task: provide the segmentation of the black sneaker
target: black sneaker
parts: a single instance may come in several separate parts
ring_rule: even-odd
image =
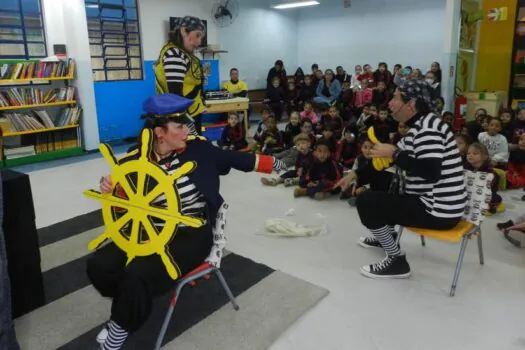
[[[496,225],[499,230],[503,230],[509,227],[514,226],[514,224],[512,220],[510,220],[506,222],[499,223]]]
[[[362,247],[367,248],[382,248],[382,246],[380,242],[374,237],[369,236],[367,237],[361,237],[359,238],[357,243]],[[394,242],[397,238],[397,233],[394,233],[393,236]],[[399,243],[398,246],[399,248]]]
[[[393,257],[387,257],[381,261],[378,262],[371,265],[368,265],[361,267],[360,272],[365,276],[371,278],[399,278],[397,279],[409,278],[411,274],[410,266],[406,260],[406,256],[404,254]]]

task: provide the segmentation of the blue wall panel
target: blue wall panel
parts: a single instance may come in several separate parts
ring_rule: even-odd
[[[154,61],[144,61],[144,80],[101,82],[94,83],[99,132],[101,142],[106,142],[124,139],[124,138],[137,136],[144,122],[140,118],[142,111],[142,105],[144,101],[155,93],[155,79],[153,67]]]

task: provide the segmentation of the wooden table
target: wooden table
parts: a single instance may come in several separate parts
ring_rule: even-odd
[[[238,97],[233,99],[221,100],[210,100],[206,101],[206,105],[207,109],[206,113],[220,113],[237,112],[242,111],[244,114],[244,119],[245,131],[246,137],[248,137],[249,123],[248,115],[249,103],[249,98]]]

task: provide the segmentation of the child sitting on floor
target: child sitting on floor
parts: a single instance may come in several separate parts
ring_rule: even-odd
[[[324,122],[331,125],[333,133],[336,138],[336,139],[340,139],[342,137],[342,133],[344,126],[344,122],[342,118],[340,116],[336,106],[331,106],[328,111],[328,118],[325,118]]]
[[[302,133],[294,137],[294,142],[297,153],[295,161],[295,169],[287,172],[276,178],[262,178],[261,181],[265,186],[276,186],[283,183],[286,187],[291,186],[298,185],[301,178],[305,176],[313,163],[314,157],[312,150],[310,149],[311,145],[311,141],[309,135]]]
[[[469,145],[472,143],[467,135],[459,135],[455,137],[459,152],[461,156],[463,164],[465,164]]]
[[[304,110],[300,114],[301,121],[308,119],[314,126],[319,122],[319,118],[315,112],[313,106],[312,102],[309,101],[304,103]]]
[[[321,138],[320,137],[318,141],[319,141],[323,140],[328,146],[330,150],[331,154],[331,156],[335,158],[335,155],[337,151],[337,140],[333,131],[332,126],[333,125],[327,124],[324,128]]]
[[[354,134],[351,129],[348,127],[344,129],[343,138],[340,143],[338,150],[338,154],[336,158],[339,163],[344,170],[350,170],[353,166],[359,151],[358,145]]]
[[[511,151],[507,168],[507,173],[506,173],[508,188],[525,188],[525,133],[520,136],[518,143],[518,148]]]
[[[405,123],[398,123],[397,129],[397,133],[395,134],[393,139],[392,142],[395,146],[408,132],[409,128]]]
[[[498,211],[498,207],[502,204],[502,200],[501,196],[497,193],[498,189],[499,181],[499,177],[493,169],[491,165],[489,153],[487,149],[483,144],[479,143],[474,143],[469,146],[467,156],[467,162],[464,166],[466,170],[476,171],[488,173],[492,173],[494,176],[491,187],[492,191],[492,196],[489,205],[489,209],[487,214],[493,214]]]
[[[238,115],[235,113],[230,113],[228,117],[228,125],[225,126],[222,133],[221,138],[218,143],[219,146],[224,149],[235,150],[240,150],[246,148],[248,144],[245,138],[244,131],[244,127],[238,121]]]
[[[313,85],[312,78],[310,75],[306,75],[304,80],[304,84],[300,87],[299,100],[299,109],[301,112],[304,108],[306,103],[310,101],[315,97],[316,93],[316,86]]]
[[[267,118],[265,125],[266,125],[266,130],[262,134],[260,138],[256,140],[263,154],[271,155],[272,154],[281,151],[283,147],[282,133],[278,130],[277,125],[276,118],[272,115]]]
[[[294,190],[294,197],[308,196],[317,200],[323,200],[332,193],[335,193],[333,186],[340,180],[340,173],[337,165],[330,155],[329,146],[323,140],[319,140],[316,145],[316,154],[317,156],[309,170],[304,178],[300,179],[299,187]]]
[[[389,110],[385,107],[381,107],[379,110],[378,115],[373,122],[372,125],[374,128],[374,132],[378,140],[382,143],[388,143],[395,134],[396,126],[394,121],[389,115]]]
[[[274,77],[272,81],[272,85],[268,87],[267,92],[267,96],[266,101],[270,107],[277,121],[281,120],[284,109],[284,104],[285,98],[284,91],[281,85],[280,79],[278,77]]]
[[[293,147],[294,143],[294,138],[301,132],[300,117],[298,112],[295,111],[291,113],[289,121],[285,128],[283,135],[284,142],[287,149]]]
[[[267,107],[263,107],[260,113],[261,115],[261,121],[259,121],[254,138],[256,141],[261,137],[262,133],[266,130],[266,126],[265,123],[268,118],[271,114],[271,109]]]
[[[393,177],[393,173],[384,170],[378,171],[373,167],[371,151],[373,147],[373,145],[366,135],[361,138],[361,153],[357,158],[352,170],[356,171],[357,177],[357,182],[340,195],[340,199],[351,199],[347,202],[352,206],[355,206],[355,198],[367,190],[376,191],[388,192]]]
[[[512,147],[511,143],[512,144],[516,142],[513,137],[513,113],[512,109],[506,108],[505,108],[500,111],[499,116],[500,119],[502,123],[502,127],[501,134],[506,138],[508,143],[511,148],[512,149],[517,147]]]
[[[445,111],[444,113],[443,111],[442,118],[441,116],[443,122],[448,125],[451,130],[453,130],[454,119],[454,115],[450,112],[449,111]]]
[[[353,98],[354,93],[350,86],[350,81],[344,81],[343,84],[343,90],[342,90],[338,100],[338,104],[341,116],[344,122],[348,123],[355,122],[355,117],[352,121],[353,102]]]
[[[488,126],[487,131],[479,134],[478,138],[479,142],[485,146],[488,151],[490,158],[491,165],[494,167],[505,169],[509,156],[509,149],[507,141],[505,137],[500,133],[502,126],[501,120],[498,118],[492,118],[489,122]]]
[[[367,132],[370,123],[369,119],[371,118],[375,118],[370,114],[370,110],[371,104],[367,104],[363,106],[362,112],[356,123],[356,127],[358,131],[359,135],[364,134]]]
[[[298,108],[299,98],[299,91],[296,87],[294,82],[289,82],[287,91],[285,93],[286,111],[288,116],[291,116],[292,112],[297,111],[299,107]]]

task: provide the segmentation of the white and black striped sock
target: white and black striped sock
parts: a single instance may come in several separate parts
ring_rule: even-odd
[[[109,332],[105,342],[102,347],[102,350],[120,350],[127,338],[129,333],[118,325],[118,324],[111,320],[110,319],[109,326]]]
[[[388,255],[392,257],[397,256],[401,254],[401,252],[399,248],[396,244],[394,239],[392,235],[394,232],[391,226],[384,226],[378,229],[370,230],[374,236],[381,244],[381,245],[385,250]]]

